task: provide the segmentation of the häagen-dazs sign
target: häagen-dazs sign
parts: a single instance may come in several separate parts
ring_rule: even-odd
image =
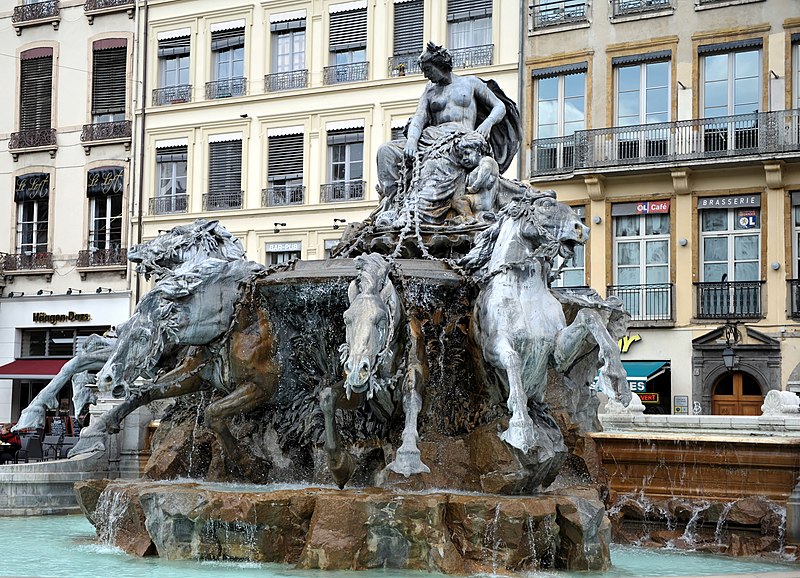
[[[49,323],[54,325],[60,322],[87,322],[91,320],[91,315],[87,313],[78,313],[70,311],[66,314],[50,314],[42,312],[35,312],[32,316],[32,321],[35,323]]]

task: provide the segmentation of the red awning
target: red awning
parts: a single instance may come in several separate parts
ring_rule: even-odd
[[[27,359],[23,360],[17,360],[7,364],[0,366],[0,379],[49,379],[57,375],[63,365],[69,361],[69,359]]]

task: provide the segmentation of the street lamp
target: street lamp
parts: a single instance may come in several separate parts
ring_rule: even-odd
[[[726,345],[722,352],[723,363],[727,370],[730,371],[734,369],[736,362],[735,353],[732,346],[739,342],[740,338],[740,334],[735,324],[727,323],[727,321],[723,328]]]
[[[722,356],[724,365],[729,372],[734,368],[735,364],[735,355],[734,351],[731,346],[727,346],[723,349]]]

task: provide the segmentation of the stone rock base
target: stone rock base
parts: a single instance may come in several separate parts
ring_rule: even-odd
[[[95,525],[99,536],[136,556],[156,554],[166,559],[243,560],[291,564],[301,568],[333,570],[362,570],[385,567],[457,574],[535,570],[546,568],[577,570],[604,570],[610,567],[610,524],[596,490],[586,487],[535,496],[513,497],[483,494],[403,493],[382,489],[340,491],[321,488],[266,491],[253,486],[236,488],[222,484],[119,482],[76,484],[76,495],[89,520]]]

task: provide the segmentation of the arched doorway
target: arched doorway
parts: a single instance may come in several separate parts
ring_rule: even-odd
[[[729,372],[720,377],[712,390],[712,415],[737,415],[756,416],[761,415],[761,406],[763,402],[763,395],[757,381],[749,374],[738,372]]]

